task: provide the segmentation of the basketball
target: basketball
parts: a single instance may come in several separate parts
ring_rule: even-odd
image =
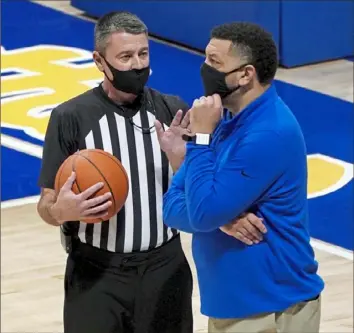
[[[77,152],[66,159],[60,167],[56,175],[55,184],[55,190],[58,194],[61,188],[70,176],[72,172],[76,172],[76,178],[71,190],[76,194],[80,193],[99,182],[104,183],[104,186],[91,197],[92,198],[111,192],[112,196],[111,198],[112,204],[109,208],[107,217],[103,218],[82,220],[82,222],[91,223],[104,222],[102,221],[107,220],[118,213],[125,203],[129,189],[128,177],[125,169],[119,160],[111,154],[99,149],[85,149]]]

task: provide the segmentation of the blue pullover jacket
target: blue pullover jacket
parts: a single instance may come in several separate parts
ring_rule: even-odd
[[[227,111],[213,134],[211,146],[205,146],[188,143],[185,161],[174,177],[171,185],[164,197],[164,222],[169,226],[193,234],[192,249],[198,277],[201,301],[201,312],[207,316],[219,318],[242,318],[266,312],[281,311],[296,303],[314,298],[321,293],[324,283],[317,273],[318,267],[310,241],[308,230],[307,184],[307,168],[306,149],[302,132],[293,114],[277,94],[273,85],[239,114],[233,117]],[[244,212],[252,212],[263,219],[268,231],[265,235],[264,240],[258,244],[249,246],[222,232],[219,228],[235,219]]]

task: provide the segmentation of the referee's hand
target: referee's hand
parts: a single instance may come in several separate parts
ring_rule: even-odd
[[[76,177],[74,171],[62,187],[57,197],[56,203],[52,206],[51,213],[54,218],[61,224],[70,221],[78,221],[89,218],[104,218],[108,213],[108,209],[112,204],[110,191],[100,196],[88,199],[105,185],[102,183],[98,183],[92,186],[80,194],[76,194],[71,190]]]
[[[248,245],[257,244],[263,240],[263,236],[267,231],[267,230],[262,220],[255,215],[251,213],[246,213],[234,221],[224,226],[220,227],[220,230],[229,235]]]

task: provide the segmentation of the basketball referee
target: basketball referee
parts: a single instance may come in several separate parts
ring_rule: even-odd
[[[187,119],[182,120],[183,113],[189,106],[178,97],[167,95],[146,87],[150,72],[147,27],[137,16],[126,12],[115,12],[102,16],[95,28],[95,49],[93,57],[98,69],[105,75],[102,83],[97,87],[61,104],[52,111],[45,138],[39,184],[42,190],[37,212],[44,221],[55,226],[60,226],[68,256],[65,275],[64,326],[65,333],[193,333],[193,323],[191,298],[193,285],[190,268],[182,250],[179,232],[164,225],[162,218],[163,194],[167,191],[173,172],[181,164],[185,151],[182,135]],[[111,153],[119,159],[127,171],[130,182],[130,190],[125,206],[115,217],[103,223],[87,224],[78,221],[86,217],[104,217],[110,202],[110,192],[96,199],[87,199],[100,188],[99,183],[77,196],[70,190],[75,178],[75,173],[70,177],[56,198],[54,190],[54,182],[57,171],[64,160],[78,150],[91,148],[102,149]],[[175,129],[173,133],[177,133],[175,157],[170,159],[161,149],[154,125],[155,120]]]

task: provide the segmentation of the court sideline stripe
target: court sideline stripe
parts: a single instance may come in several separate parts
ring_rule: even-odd
[[[311,239],[311,245],[316,249],[348,260],[353,261],[353,251],[348,250],[344,248],[331,244],[312,238]],[[38,202],[40,196],[31,196],[33,197],[28,197],[20,199],[8,200],[1,203],[1,210],[25,205],[30,204],[34,204]]]
[[[7,148],[13,149],[19,152],[25,153],[27,154],[41,159],[42,157],[42,152],[43,148],[41,146],[18,139],[14,137],[2,134],[1,135],[1,146],[3,146]]]

